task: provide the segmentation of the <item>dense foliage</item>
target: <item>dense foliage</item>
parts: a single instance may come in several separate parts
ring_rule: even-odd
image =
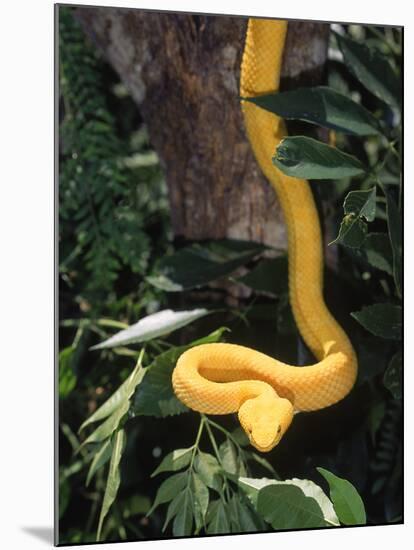
[[[402,518],[402,311],[402,254],[400,157],[401,35],[399,29],[353,26],[334,26],[327,68],[327,86],[286,92],[256,100],[262,107],[305,124],[304,135],[285,139],[275,153],[274,162],[286,173],[313,179],[319,196],[330,204],[337,217],[337,269],[326,272],[327,302],[356,346],[360,367],[358,383],[346,400],[326,410],[298,415],[282,442],[268,455],[259,455],[250,446],[235,417],[211,417],[191,412],[173,396],[170,373],[182,351],[201,342],[228,341],[245,344],[298,365],[311,359],[294,325],[287,298],[287,258],[257,243],[230,240],[187,244],[178,248],[169,231],[165,183],[136,108],[122,84],[88,41],[68,8],[60,8],[60,178],[59,182],[60,328],[59,381],[60,413],[59,488],[60,543],[156,538],[167,536],[230,533],[399,522]],[[222,280],[247,290],[234,310],[228,304],[223,286],[208,286]],[[315,139],[314,125],[330,129],[330,146]]]

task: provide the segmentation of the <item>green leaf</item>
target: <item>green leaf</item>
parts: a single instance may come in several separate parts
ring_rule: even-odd
[[[68,346],[59,352],[59,398],[63,399],[70,394],[76,385],[77,378],[72,368],[72,359],[75,348],[72,346]]]
[[[367,224],[359,217],[353,214],[347,214],[342,220],[337,238],[329,244],[340,243],[351,248],[359,248],[363,245],[367,232]]]
[[[119,408],[117,409],[83,441],[78,451],[86,445],[92,443],[99,443],[110,437],[118,428],[122,419],[128,411],[129,407],[129,401],[126,401],[121,404]]]
[[[365,220],[370,222],[375,219],[376,203],[376,186],[369,190],[361,190],[349,192],[346,197],[343,205],[345,216],[342,220],[338,236],[333,243],[337,242],[352,248],[359,248],[364,242],[367,231]]]
[[[280,481],[272,479],[263,478],[259,479],[239,477],[239,484],[247,494],[250,500],[254,506],[257,506],[257,501],[259,493],[264,487],[279,485],[292,485],[299,488],[305,496],[313,499],[317,502],[322,512],[326,524],[331,525],[339,525],[339,521],[337,517],[331,502],[320,487],[310,480],[293,478],[285,481]]]
[[[370,112],[347,96],[340,93],[329,87],[321,86],[310,88],[300,88],[295,90],[273,94],[259,96],[245,99],[268,111],[276,114],[285,119],[294,119],[301,120],[346,133],[363,136],[376,134],[380,133],[378,121]]]
[[[323,527],[327,525],[321,508],[317,501],[313,498],[306,496],[300,488],[292,484],[272,484],[261,489],[258,494],[257,501],[257,512],[275,529],[297,529]]]
[[[365,253],[367,261],[375,268],[385,272],[392,276],[393,272],[393,261],[392,250],[389,237],[386,233],[371,233],[366,236],[363,246],[362,252]]]
[[[335,33],[339,48],[342,52],[346,66],[353,75],[372,93],[377,97],[386,103],[390,103],[398,107],[401,101],[401,82],[388,60],[380,51],[372,48],[364,44],[359,43],[349,37],[340,35]]]
[[[182,449],[177,449],[165,456],[161,463],[157,468],[151,475],[152,478],[162,472],[171,471],[177,471],[186,467],[190,462],[194,447]]]
[[[175,517],[173,524],[173,536],[187,536],[192,534],[193,519],[195,520],[197,533],[204,525],[204,520],[208,506],[208,501],[209,497],[208,490],[197,475],[189,471],[181,474],[185,476],[185,488],[174,495],[168,507],[165,522],[162,530],[164,531],[170,521]],[[149,513],[155,508],[156,504],[155,502],[152,509]]]
[[[119,466],[125,444],[125,431],[122,429],[115,434],[113,442],[111,459],[110,463],[108,476],[104,496],[98,524],[97,535],[97,543],[100,539],[103,523],[103,522],[116,497],[120,483],[120,475]]]
[[[223,483],[221,473],[222,469],[215,457],[207,453],[199,451],[196,456],[194,463],[194,467],[200,478],[207,487],[221,493]]]
[[[258,516],[246,499],[242,499],[240,494],[233,494],[228,504],[228,509],[232,533],[248,533],[255,532],[259,530],[266,530],[266,525],[260,516]]]
[[[226,472],[238,476],[242,475],[246,475],[245,467],[240,457],[234,444],[228,438],[219,446],[219,452],[222,466]]]
[[[357,158],[343,152],[336,148],[323,143],[312,138],[301,136],[285,137],[277,147],[275,155],[272,160],[276,167],[289,176],[308,179],[335,179],[360,175],[366,173],[366,168]]]
[[[162,529],[163,533],[172,519],[173,519],[184,504],[185,496],[186,491],[182,491],[176,495],[170,503],[167,510],[166,518]]]
[[[101,467],[105,465],[110,458],[112,454],[112,449],[111,440],[107,439],[100,447],[96,453],[93,459],[88,472],[86,482],[86,486],[88,486],[91,480],[95,474]]]
[[[132,417],[140,415],[154,416],[160,418],[185,412],[189,410],[183,403],[176,398],[172,386],[172,373],[178,359],[183,352],[197,345],[219,341],[224,331],[229,330],[221,327],[206,337],[192,342],[188,345],[173,348],[157,356],[149,367],[145,369],[146,374],[143,380],[137,389],[133,397],[129,413]]]
[[[102,420],[108,417],[113,413],[123,404],[129,400],[133,393],[136,387],[141,381],[145,373],[145,371],[138,363],[131,374],[111,396],[80,426],[79,431],[80,432],[87,426],[92,423]]]
[[[287,256],[270,259],[262,259],[259,264],[244,276],[237,278],[237,281],[247,286],[257,292],[273,296],[277,296],[287,291],[288,271]]]
[[[191,489],[194,501],[194,517],[196,525],[197,532],[205,526],[206,515],[209,503],[209,492],[207,487],[198,474],[192,472],[192,478]]]
[[[193,500],[191,491],[187,487],[187,489],[184,493],[184,498],[182,504],[179,508],[174,520],[173,525],[173,536],[188,536],[192,534],[193,518],[193,506],[192,502]]]
[[[178,251],[173,255],[164,257],[159,263],[156,274],[146,278],[151,284],[165,291],[176,292],[206,285],[212,281],[229,275],[238,268],[263,252],[267,247],[261,244],[248,241],[234,240],[220,240],[199,244],[194,244]]]
[[[343,205],[345,214],[354,214],[364,218],[369,222],[371,222],[375,219],[376,205],[376,188],[375,186],[368,190],[363,190],[351,191],[346,197]]]
[[[228,534],[230,531],[230,523],[226,508],[222,500],[212,502],[209,508],[206,520],[207,522],[207,534]]]
[[[181,328],[210,313],[207,309],[196,309],[188,311],[175,311],[168,309],[146,316],[133,325],[126,329],[122,330],[103,342],[90,348],[92,350],[116,347],[136,343],[143,342],[163,336]]]
[[[150,510],[148,511],[147,516],[151,515],[156,508],[160,505],[173,500],[188,483],[188,471],[175,474],[164,481],[160,486],[157,492],[155,500]]]
[[[354,486],[348,481],[335,475],[323,468],[317,467],[318,472],[325,478],[329,485],[330,491],[330,497],[333,503],[335,511],[341,523],[345,525],[366,525],[366,517],[365,508],[361,498]]]
[[[250,442],[248,437],[246,433],[240,425],[231,431],[231,439],[236,442],[239,446],[244,447],[248,447],[250,446]]]
[[[393,357],[390,362],[384,374],[383,382],[385,387],[390,391],[395,399],[401,399],[402,395],[402,352],[398,351]]]
[[[382,304],[376,304],[364,307],[361,311],[351,313],[351,316],[355,318],[366,330],[377,336],[388,339],[401,339],[402,323],[402,310],[401,306],[388,303],[384,303]]]
[[[401,297],[402,289],[402,222],[401,215],[393,198],[389,189],[384,188],[387,204],[388,229],[393,255],[393,266],[394,278],[398,293]]]

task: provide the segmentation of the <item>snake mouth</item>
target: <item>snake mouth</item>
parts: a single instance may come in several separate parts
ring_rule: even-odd
[[[280,437],[278,440],[274,441],[270,444],[265,446],[265,445],[258,444],[256,441],[252,440],[250,440],[252,445],[253,446],[260,452],[269,452],[279,443],[280,439]]]
[[[248,435],[251,443],[258,451],[263,452],[267,452],[271,451],[274,447],[278,445],[278,444],[282,438],[282,433],[280,428],[272,438],[268,437],[261,437],[251,431]]]

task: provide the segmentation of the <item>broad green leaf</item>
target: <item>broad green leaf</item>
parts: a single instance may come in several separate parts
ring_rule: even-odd
[[[197,532],[199,532],[201,528],[205,527],[205,520],[208,507],[209,503],[209,492],[207,487],[198,474],[192,472],[192,478],[191,489],[193,497],[194,503],[194,516],[196,527]]]
[[[277,296],[287,291],[288,272],[287,257],[280,257],[272,259],[262,259],[258,265],[245,275],[236,280],[257,292],[271,295],[272,296]]]
[[[279,483],[266,486],[259,491],[257,499],[257,510],[260,515],[277,530],[286,529],[297,529],[323,527],[327,526],[321,507],[315,499],[305,495],[302,489],[292,484],[283,484]]]
[[[371,233],[366,236],[363,246],[362,252],[365,253],[367,261],[375,268],[385,272],[392,276],[393,272],[393,261],[392,250],[389,237],[386,233]]]
[[[188,487],[184,492],[184,498],[182,504],[179,508],[174,520],[173,525],[173,536],[188,536],[192,534],[193,518],[193,496],[190,489],[189,491]]]
[[[240,512],[238,504],[238,495],[233,494],[228,503],[227,509],[229,518],[230,528],[230,532],[235,533],[242,532],[241,522],[240,517]]]
[[[145,373],[145,370],[138,363],[131,374],[111,396],[82,424],[78,431],[82,431],[87,426],[92,423],[105,419],[113,413],[131,397],[136,387],[141,381]]]
[[[252,508],[248,501],[239,494],[233,494],[228,504],[228,509],[232,533],[249,533],[260,530],[262,531],[266,529],[266,525],[263,520]]]
[[[376,203],[376,186],[371,189],[365,190],[351,191],[346,197],[343,205],[345,216],[342,221],[338,237],[332,242],[337,242],[353,248],[359,248],[364,242],[367,231],[365,220],[370,222],[375,219]]]
[[[387,204],[388,230],[393,253],[393,268],[395,283],[399,294],[401,297],[402,289],[402,220],[401,215],[393,198],[389,189],[385,188],[384,190],[386,198]]]
[[[110,437],[117,429],[121,421],[125,415],[128,411],[129,407],[129,401],[126,401],[121,404],[119,408],[117,409],[100,425],[84,440],[78,450],[82,448],[86,445],[92,443],[99,443]]]
[[[388,303],[384,303],[380,304],[376,304],[364,307],[361,311],[351,313],[352,316],[368,331],[377,336],[388,339],[401,339],[402,325],[402,310],[401,306]]]
[[[208,512],[206,520],[208,522],[207,529],[207,534],[226,534],[230,533],[230,523],[226,507],[222,500],[218,500],[211,503]]]
[[[92,350],[122,346],[129,344],[143,342],[163,336],[181,328],[210,313],[208,310],[202,308],[186,311],[174,311],[170,309],[161,311],[147,316],[137,322],[133,325],[119,332],[103,342],[92,347]]]
[[[88,486],[91,480],[95,474],[101,467],[105,465],[110,458],[112,454],[112,448],[111,441],[112,440],[108,439],[102,443],[99,449],[96,453],[93,459],[88,472],[86,482],[86,486]]]
[[[201,479],[207,487],[221,493],[223,483],[221,473],[222,473],[222,469],[215,457],[207,453],[199,451],[196,456],[194,463],[195,469]]]
[[[165,291],[176,292],[206,285],[215,280],[229,275],[238,268],[263,252],[267,247],[259,243],[237,240],[219,240],[200,244],[194,244],[178,251],[173,255],[164,257],[160,262],[154,275],[146,278],[151,284]]]
[[[146,415],[160,418],[185,412],[188,412],[188,408],[176,398],[172,386],[172,374],[178,359],[183,352],[197,345],[219,341],[224,331],[229,330],[223,326],[206,337],[192,342],[188,345],[173,348],[157,356],[149,367],[145,369],[146,375],[134,394],[129,412],[131,416]]]
[[[355,157],[343,152],[336,148],[311,138],[302,136],[285,137],[277,147],[276,152],[272,160],[276,167],[289,176],[298,178],[315,179],[335,179],[360,175],[365,173],[366,169],[362,163]]]
[[[178,359],[183,352],[188,348],[184,346],[180,346],[167,351],[156,357],[152,363],[146,370],[146,375],[143,381],[133,396],[130,411],[131,416],[145,415],[160,418],[185,412],[189,410],[182,402],[178,400],[174,393],[172,385],[172,374]]]
[[[402,395],[402,352],[398,351],[393,357],[390,362],[384,374],[383,382],[385,387],[390,391],[395,399],[401,399]]]
[[[366,219],[366,221],[371,222],[375,219],[376,205],[376,188],[375,186],[368,190],[363,190],[351,191],[346,197],[343,205],[345,214],[355,214]]]
[[[244,447],[248,447],[250,446],[250,442],[248,437],[246,433],[240,425],[231,431],[231,437],[239,446]]]
[[[219,452],[222,466],[226,472],[238,476],[242,475],[246,475],[245,467],[240,457],[234,444],[228,438],[219,446]]]
[[[336,513],[341,523],[345,525],[362,525],[366,524],[366,517],[365,508],[362,499],[353,485],[348,481],[335,475],[323,468],[317,467],[318,472],[325,478],[329,485],[330,491],[330,496]]]
[[[150,510],[148,511],[147,516],[151,515],[154,510],[161,504],[163,504],[172,500],[176,497],[178,493],[184,489],[188,483],[188,471],[175,474],[164,481],[160,486],[157,492],[156,497],[152,506]]]
[[[257,508],[257,498],[260,490],[267,486],[276,484],[277,480],[273,479],[265,478],[252,478],[240,476],[238,482],[239,486],[243,489],[249,500],[256,510]]]
[[[112,452],[107,481],[101,510],[99,518],[97,533],[97,543],[100,539],[103,523],[103,522],[116,497],[120,483],[120,475],[119,466],[125,444],[125,431],[122,429],[115,434],[112,447]]]
[[[181,449],[177,449],[165,456],[161,463],[151,475],[152,478],[162,472],[171,471],[177,471],[186,467],[190,462],[194,450],[194,446],[189,448]]]
[[[380,51],[358,42],[346,36],[342,36],[335,33],[339,47],[342,52],[346,66],[353,75],[372,93],[387,104],[390,103],[398,107],[401,101],[401,82],[388,60]]]
[[[257,501],[259,493],[264,487],[276,485],[293,485],[302,490],[303,494],[307,497],[315,499],[322,511],[325,522],[329,525],[339,525],[339,521],[337,517],[331,502],[320,487],[310,480],[293,478],[288,480],[282,481],[264,478],[259,479],[251,478],[247,478],[239,477],[239,485],[245,490],[250,500],[254,506],[257,506]]]
[[[268,111],[276,114],[285,119],[294,119],[301,120],[346,133],[363,136],[378,134],[380,130],[377,119],[363,107],[346,96],[328,87],[320,86],[311,88],[300,88],[295,90],[273,94],[259,96],[245,99]]]
[[[351,248],[359,248],[363,245],[367,232],[367,223],[355,214],[349,214],[344,216],[341,223],[338,236],[333,242],[328,244],[340,243]]]
[[[162,529],[163,533],[172,519],[173,519],[184,504],[185,496],[186,491],[182,491],[177,494],[170,503],[167,510],[166,518]]]
[[[237,503],[239,510],[239,515],[241,532],[249,532],[262,531],[266,530],[266,523],[249,504],[248,502],[242,502],[237,498]]]
[[[64,399],[68,395],[69,395],[76,385],[77,378],[72,368],[72,357],[75,350],[74,346],[68,346],[59,352],[59,398]]]

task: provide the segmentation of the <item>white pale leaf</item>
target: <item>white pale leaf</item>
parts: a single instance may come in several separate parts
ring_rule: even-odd
[[[208,310],[200,308],[198,309],[183,311],[163,310],[145,317],[126,329],[122,330],[103,342],[90,348],[97,349],[109,348],[147,341],[170,333],[208,314]]]

